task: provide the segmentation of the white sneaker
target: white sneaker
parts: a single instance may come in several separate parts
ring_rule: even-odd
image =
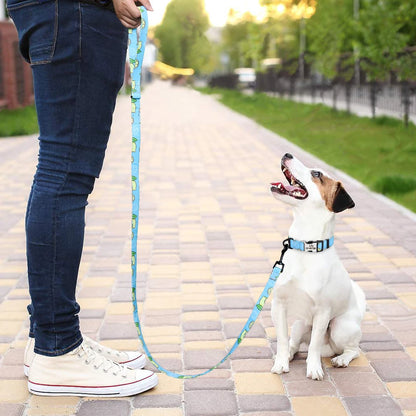
[[[142,369],[146,364],[146,357],[142,354],[138,352],[128,351],[118,351],[104,346],[84,335],[83,336],[83,340],[91,349],[116,363],[124,365],[132,369]],[[35,339],[29,337],[26,345],[24,357],[24,374],[28,377],[30,365],[35,355],[34,349]]]
[[[134,395],[149,390],[158,384],[157,375],[150,371],[130,369],[108,359],[94,351],[87,343],[83,342],[78,348],[66,354],[52,357],[35,354],[30,366],[28,382],[28,390],[35,395],[54,396],[82,396],[105,397],[122,397]]]

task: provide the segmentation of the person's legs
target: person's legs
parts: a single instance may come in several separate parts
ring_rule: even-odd
[[[9,9],[18,29],[22,52],[32,63],[35,95],[40,131],[39,159],[28,205],[26,221],[29,287],[32,303],[29,309],[31,316],[31,334],[35,336],[35,353],[52,356],[65,354],[79,346],[82,341],[78,319],[79,306],[75,299],[76,284],[83,243],[85,205],[101,169],[111,125],[116,96],[123,80],[127,35],[127,31],[111,11],[72,0],[47,1],[36,4],[26,1],[10,0]]]
[[[31,315],[30,333],[36,340],[30,339],[24,356],[33,356],[27,366],[29,392],[41,395],[81,395],[115,397],[133,395],[153,388],[158,382],[157,375],[149,371],[130,369],[127,365],[141,366],[141,361],[127,354],[127,362],[122,365],[123,356],[116,351],[106,349],[90,340],[83,340],[79,328],[78,316],[79,308],[75,298],[75,291],[84,235],[84,215],[88,197],[101,170],[110,130],[116,97],[123,80],[127,39],[127,31],[111,11],[72,0],[9,0],[9,10],[18,29],[21,51],[32,65],[35,95],[40,132],[38,164],[29,199],[26,217],[27,250],[29,287],[32,303],[28,308]]]

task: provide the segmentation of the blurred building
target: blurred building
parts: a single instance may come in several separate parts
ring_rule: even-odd
[[[0,23],[0,108],[14,109],[32,104],[34,100],[31,67],[24,61],[19,52],[18,39],[17,32],[12,22],[3,19]]]

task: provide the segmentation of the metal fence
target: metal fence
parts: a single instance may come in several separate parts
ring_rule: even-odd
[[[226,74],[224,75],[217,75],[210,78],[209,84],[211,87],[215,87],[229,89],[236,89],[238,86],[238,76],[234,74]]]
[[[353,111],[358,114],[368,116],[385,115],[402,118],[407,125],[409,119],[416,120],[416,82],[370,83],[362,82],[358,85],[338,81],[330,82],[319,76],[312,74],[302,80],[297,74],[290,76],[286,73],[282,75],[273,69],[265,73],[257,73],[255,90],[304,102],[317,103],[323,103],[339,110]],[[210,85],[230,89],[238,88],[238,80],[234,74],[211,78]]]

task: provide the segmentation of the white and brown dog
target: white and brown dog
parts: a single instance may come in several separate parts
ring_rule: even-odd
[[[336,367],[347,367],[351,360],[359,356],[359,344],[361,336],[361,323],[365,310],[365,295],[358,285],[350,279],[333,246],[335,214],[356,205],[340,183],[319,169],[309,169],[290,154],[286,154],[281,160],[281,168],[290,185],[272,183],[271,192],[275,198],[292,206],[294,213],[294,219],[289,231],[288,243],[291,249],[286,252],[283,260],[285,267],[275,286],[272,304],[272,318],[277,331],[277,352],[272,372],[280,374],[289,371],[289,363],[298,351],[302,342],[309,343],[307,359],[307,377],[321,381],[324,375],[320,358],[335,356],[331,363]],[[289,314],[296,316],[289,341],[287,318]]]

